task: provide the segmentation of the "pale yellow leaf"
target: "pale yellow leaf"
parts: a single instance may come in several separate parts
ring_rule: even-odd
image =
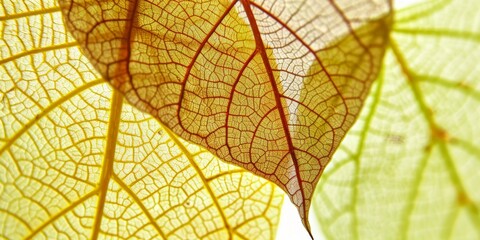
[[[31,238],[38,239],[94,239],[98,238],[139,239],[161,238],[170,239],[274,239],[283,194],[272,183],[223,162],[201,148],[183,141],[161,125],[158,121],[125,103],[121,94],[111,89],[80,52],[73,39],[67,34],[57,4],[52,1],[31,2],[30,1],[1,1],[0,18],[0,237],[11,239]]]

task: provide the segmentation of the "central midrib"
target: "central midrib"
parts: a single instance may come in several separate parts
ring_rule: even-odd
[[[301,219],[303,220],[310,235],[310,228],[308,224],[308,219],[306,206],[305,199],[305,193],[302,186],[302,181],[298,164],[298,160],[295,153],[295,149],[289,129],[288,121],[282,107],[279,90],[276,84],[276,81],[267,55],[266,54],[266,49],[264,45],[258,25],[256,24],[256,20],[250,7],[249,1],[245,0],[240,0],[243,6],[253,32],[254,37],[256,44],[256,46],[259,51],[263,61],[273,90],[277,108],[283,127],[288,147],[292,158],[293,164],[295,168],[297,181],[302,198],[303,209],[300,209],[303,211],[305,219]]]

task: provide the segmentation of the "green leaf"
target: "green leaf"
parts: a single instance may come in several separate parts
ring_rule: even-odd
[[[37,1],[3,1],[0,10],[0,239],[106,239],[274,239],[283,197],[281,192],[274,184],[234,166],[225,163],[204,149],[184,141],[165,128],[153,117],[140,111],[127,103],[121,93],[112,89],[99,75],[81,53],[77,43],[67,32],[61,18],[60,9],[53,0]]]
[[[390,35],[390,40],[380,76],[376,82],[359,119],[347,136],[325,172],[314,197],[314,208],[321,227],[328,239],[480,239],[480,190],[480,140],[479,110],[480,98],[480,19],[479,14],[480,2],[475,0],[451,1],[427,1],[395,12],[394,22]]]

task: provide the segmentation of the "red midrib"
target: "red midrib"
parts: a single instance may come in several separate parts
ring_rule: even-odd
[[[300,177],[301,176],[299,171],[298,162],[295,152],[295,150],[289,130],[288,123],[284,112],[283,111],[280,97],[280,93],[277,87],[276,83],[276,79],[274,78],[272,68],[269,62],[268,56],[266,54],[266,49],[263,42],[259,29],[252,11],[250,7],[250,2],[247,0],[240,0],[243,6],[250,24],[254,37],[256,44],[257,49],[260,53],[266,69],[275,96],[274,97],[276,102],[277,108],[279,112],[283,127],[285,133],[288,146],[292,159],[295,169],[300,191],[303,199],[302,200],[304,203],[305,199],[305,194],[302,187],[302,181]],[[305,204],[303,210],[306,214]]]

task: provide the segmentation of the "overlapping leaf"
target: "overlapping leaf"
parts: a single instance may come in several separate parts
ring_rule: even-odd
[[[317,192],[314,203],[324,233],[330,239],[480,239],[480,233],[480,140],[479,110],[480,98],[480,32],[479,1],[471,0],[441,1],[424,2],[396,12],[389,47],[386,55],[382,73],[374,88],[362,115],[335,156],[331,168],[327,168]]]
[[[390,7],[388,1],[326,1],[314,0],[292,1],[226,1],[155,1],[137,0],[107,1],[85,0],[61,0],[62,9],[68,28],[83,47],[83,51],[106,79],[125,94],[129,102],[159,119],[182,137],[204,146],[224,160],[236,164],[276,183],[287,192],[298,209],[306,227],[311,196],[322,171],[345,134],[353,123],[362,105],[371,83],[377,74],[386,40],[387,22]],[[356,31],[370,24],[366,30]]]
[[[112,90],[96,72],[67,33],[61,19],[60,8],[52,1],[31,2],[14,0],[1,2],[0,17],[0,238],[17,239],[25,238],[52,239],[76,238],[82,239],[110,238],[127,239],[168,239],[274,239],[283,194],[274,185],[243,170],[221,162],[211,154],[178,138],[169,130],[162,127],[157,120],[124,102],[121,93]]]

